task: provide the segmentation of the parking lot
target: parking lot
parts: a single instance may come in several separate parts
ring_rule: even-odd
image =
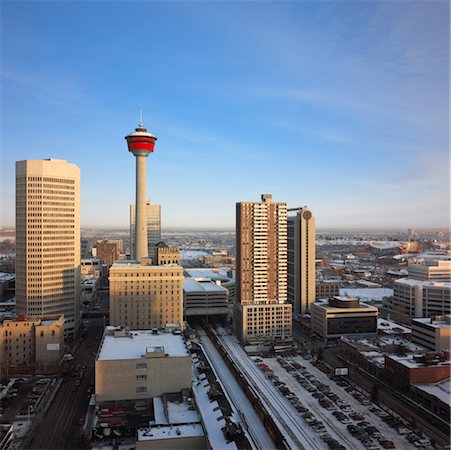
[[[315,431],[330,449],[342,450],[348,448],[376,450],[383,448],[431,448],[430,440],[413,432],[402,420],[384,411],[374,404],[344,377],[336,377],[331,370],[322,362],[312,360],[308,361],[299,356],[293,357],[280,357],[274,358],[254,358],[255,362],[260,368],[294,407],[307,425]]]

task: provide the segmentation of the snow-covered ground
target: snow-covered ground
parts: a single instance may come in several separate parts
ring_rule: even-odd
[[[291,404],[278,390],[256,365],[252,359],[247,355],[235,336],[229,335],[220,335],[219,338],[232,356],[249,383],[253,388],[264,404],[266,409],[270,412],[275,422],[285,437],[290,448],[295,449],[327,449],[326,445],[312,429],[308,427]]]
[[[201,330],[198,330],[200,342],[205,355],[217,378],[222,386],[235,413],[250,442],[253,442],[256,449],[275,450],[275,446],[269,434],[253,406],[248,399],[232,373],[211,341]]]

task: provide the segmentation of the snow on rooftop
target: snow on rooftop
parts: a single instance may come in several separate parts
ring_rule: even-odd
[[[228,276],[229,270],[222,268],[218,269],[206,268],[188,268],[184,270],[190,277],[197,278],[199,277],[204,278],[210,278],[211,280],[230,281],[234,279]]]
[[[172,357],[188,357],[189,355],[182,335],[178,335],[170,333],[153,334],[151,330],[131,330],[128,336],[123,336],[105,335],[101,345],[101,348],[98,356],[98,360],[112,360],[145,358],[147,352],[157,348],[162,347],[165,353]]]
[[[400,279],[395,281],[395,283],[400,284],[406,285],[414,287],[415,286],[427,286],[444,287],[450,289],[451,287],[451,282],[428,281],[427,280],[421,281],[423,280],[418,280],[411,278],[402,278]]]
[[[200,422],[199,416],[194,406],[187,402],[169,401],[168,399],[167,404],[167,410],[169,423],[174,424],[183,424]]]
[[[378,330],[384,331],[385,333],[396,334],[400,334],[411,333],[411,329],[409,327],[402,325],[390,320],[381,318],[378,318],[377,323]]]
[[[137,440],[140,441],[161,440],[166,439],[184,439],[194,437],[203,437],[204,435],[203,429],[201,423],[192,423],[194,424],[180,425],[165,425],[151,426],[143,428],[138,428],[137,433]]]
[[[339,292],[341,296],[345,296],[356,297],[364,301],[381,301],[385,297],[389,297],[393,296],[393,289],[385,288],[340,288]]]
[[[429,327],[434,328],[451,328],[451,315],[446,315],[444,316],[440,316],[436,318],[416,318],[412,319],[412,326],[414,323],[418,323],[426,325]]]
[[[441,401],[446,404],[449,404],[450,400],[451,388],[451,378],[449,378],[436,383],[428,383],[414,384],[415,388],[416,388],[428,394],[438,398]]]
[[[206,291],[210,292],[227,293],[227,290],[223,287],[209,280],[202,280],[191,278],[185,278],[183,284],[183,288],[185,292],[193,293],[194,292],[206,292]]]
[[[416,361],[414,358],[415,355],[411,354],[409,355],[404,356],[396,355],[387,355],[387,357],[409,368],[419,368],[428,367],[428,364],[422,363],[424,362]],[[451,361],[449,360],[445,360],[434,364],[434,367],[445,366],[449,366],[451,365]]]
[[[14,280],[16,278],[15,274],[7,273],[0,272],[0,282],[6,282]]]

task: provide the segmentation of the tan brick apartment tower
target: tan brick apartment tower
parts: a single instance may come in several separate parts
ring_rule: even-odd
[[[236,331],[244,345],[253,344],[257,345],[292,339],[292,307],[287,302],[287,210],[286,203],[278,202],[273,202],[271,194],[263,194],[261,202],[241,202],[236,204],[236,227],[237,273],[235,315]]]
[[[65,321],[65,335],[74,334],[78,326],[80,315],[80,172],[77,166],[62,160],[48,159],[46,160],[28,160],[16,162],[16,296],[17,312],[33,317],[64,315]]]
[[[305,205],[303,208],[288,209],[288,300],[293,306],[293,310],[295,314],[304,314],[309,311],[316,298],[316,258],[315,217]]]

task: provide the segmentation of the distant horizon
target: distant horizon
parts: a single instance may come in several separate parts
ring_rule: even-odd
[[[331,231],[345,231],[366,232],[364,231],[373,232],[382,232],[386,231],[391,232],[406,232],[410,229],[423,232],[429,231],[438,232],[451,232],[451,229],[444,227],[414,227],[410,226],[404,227],[357,227],[354,225],[349,227],[343,226],[321,227],[316,227],[316,233]],[[236,231],[234,227],[222,227],[224,228],[216,227],[161,227],[162,232],[168,231],[169,232],[178,231],[182,232],[187,231],[208,231],[217,232],[215,231],[232,232]],[[80,230],[86,229],[101,230],[115,230],[124,231],[129,230],[129,226],[103,226],[81,225]],[[0,230],[8,230],[15,229],[15,225],[1,225]]]

